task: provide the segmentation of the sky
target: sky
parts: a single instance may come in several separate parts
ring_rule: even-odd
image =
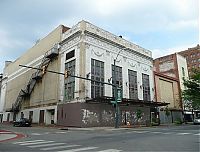
[[[116,35],[122,35],[124,39],[125,39],[152,51],[153,58],[155,58],[194,47],[199,43],[199,4],[198,0],[0,0],[0,73],[2,73],[5,61],[14,61],[35,44],[37,40],[41,39],[44,37],[55,28],[61,24],[71,27],[80,21],[85,20],[95,25]]]

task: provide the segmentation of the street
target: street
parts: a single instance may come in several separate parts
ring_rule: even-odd
[[[10,125],[4,125],[0,124],[0,129],[5,130],[10,130],[15,132],[22,133],[26,135],[26,137],[18,139],[8,141],[4,142],[0,142],[0,150],[5,152],[10,151],[39,151],[43,152],[48,151],[73,152],[77,151],[92,152],[117,152],[122,151],[122,152],[145,151],[187,151],[187,152],[200,150],[200,126],[196,125],[169,126],[150,127],[140,128],[121,128],[117,129],[111,128],[69,128],[69,130],[62,130],[58,128],[36,127],[13,127]]]

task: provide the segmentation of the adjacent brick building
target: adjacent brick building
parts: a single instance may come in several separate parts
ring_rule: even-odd
[[[200,68],[200,48],[199,43],[197,46],[192,48],[188,48],[187,50],[179,52],[179,54],[185,57],[187,61],[187,65],[189,74],[189,77],[192,73],[192,69],[196,69]]]

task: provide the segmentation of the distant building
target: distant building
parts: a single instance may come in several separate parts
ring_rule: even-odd
[[[187,61],[187,65],[189,74],[189,77],[192,73],[192,69],[196,69],[200,68],[200,48],[199,43],[197,46],[192,48],[188,48],[187,50],[179,52],[179,54],[185,57]]]
[[[119,115],[120,121],[120,125],[130,124],[132,125],[136,123],[137,113],[139,110],[141,117],[139,121],[142,125],[150,122],[150,111],[152,107],[165,105],[164,103],[154,102],[153,61],[151,52],[141,47],[85,21],[81,21],[70,29],[64,26],[60,26],[54,30],[30,49],[23,55],[16,60],[7,65],[4,70],[3,77],[5,81],[5,87],[1,89],[4,94],[2,103],[5,103],[3,109],[3,121],[11,121],[23,116],[31,119],[33,123],[48,124],[55,124],[67,126],[87,127],[90,126],[114,126],[115,120],[115,108],[113,104],[114,94],[113,80],[116,75],[117,88],[120,88],[119,94],[122,95],[122,100],[118,103],[120,108]],[[61,74],[54,74],[44,70],[56,71],[64,74],[67,70],[71,76],[65,76]],[[41,70],[27,68],[19,66],[20,64],[40,68]],[[107,83],[107,84],[91,81],[93,80]],[[114,66],[114,59],[116,59],[116,66]],[[113,72],[116,68],[116,73]]]
[[[184,90],[183,79],[188,79],[188,72],[186,58],[182,56],[177,53],[172,54],[168,55],[158,58],[154,59],[154,71],[155,71],[162,74],[178,79],[179,83],[179,86],[181,90]]]
[[[165,94],[163,94],[165,98],[160,98],[165,102],[171,100],[171,101],[169,107],[170,110],[176,112],[174,111],[179,112],[179,114],[183,113],[183,112],[185,109],[185,102],[181,97],[181,92],[185,89],[184,84],[183,86],[184,79],[188,79],[189,78],[188,73],[186,58],[181,55],[177,53],[172,54],[168,55],[155,59],[154,62],[154,70],[157,74],[154,75],[161,76],[160,74],[167,76],[169,80],[165,81],[161,81],[163,80],[163,78],[159,79],[160,83],[162,83],[163,87],[159,88],[156,89],[160,91],[160,92],[165,91]],[[174,89],[174,84],[175,86],[178,82],[178,91]],[[181,98],[177,99],[175,100],[175,95],[176,96],[179,95],[180,97]],[[172,100],[168,98],[172,97],[172,92],[174,96]],[[171,87],[173,86],[173,88],[172,88],[169,91],[169,86]],[[157,93],[157,97],[159,100],[159,96]],[[172,102],[174,102],[174,106],[172,103],[171,103]],[[168,96],[170,94],[171,92],[171,96]],[[158,83],[156,80],[155,83]],[[174,100],[177,101],[175,103]],[[175,115],[172,117],[176,117]],[[166,89],[164,88],[165,86],[166,88]],[[178,102],[178,106],[177,104]]]

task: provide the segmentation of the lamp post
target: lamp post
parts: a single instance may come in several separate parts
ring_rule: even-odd
[[[123,49],[119,51],[115,59],[114,60],[114,73],[112,79],[113,77],[114,88],[114,92],[115,106],[116,117],[115,120],[115,128],[119,128],[119,111],[118,98],[117,100],[118,96],[117,97],[118,93],[116,79],[116,61],[121,51],[125,49]]]

